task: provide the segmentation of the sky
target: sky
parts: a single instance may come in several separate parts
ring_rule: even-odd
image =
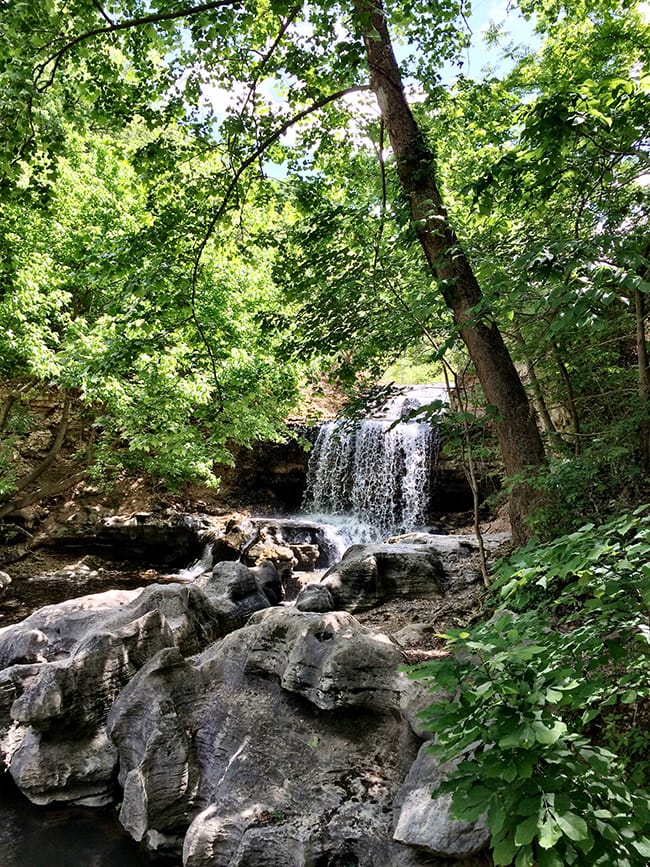
[[[491,66],[498,70],[503,75],[513,63],[499,57],[499,52],[492,46],[488,46],[485,41],[485,35],[492,23],[503,28],[504,33],[508,34],[509,40],[517,44],[536,44],[539,38],[534,34],[532,22],[526,21],[516,9],[508,9],[511,5],[509,0],[473,0],[471,17],[467,20],[472,33],[471,45],[466,53],[462,70],[464,76],[476,79],[482,78],[486,67]],[[457,68],[449,68],[443,74],[443,81],[448,82],[458,74]]]

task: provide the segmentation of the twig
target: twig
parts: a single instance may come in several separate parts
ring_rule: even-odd
[[[126,21],[111,23],[104,27],[95,28],[78,35],[70,40],[57,51],[36,67],[34,79],[34,83],[37,91],[42,93],[53,83],[60,63],[64,55],[78,44],[99,35],[112,33],[134,28],[144,25],[190,17],[194,15],[228,6],[241,6],[241,0],[214,0],[194,7],[188,7],[172,12],[155,13]],[[51,64],[51,71],[45,83],[39,85],[39,80],[44,76],[47,69]]]

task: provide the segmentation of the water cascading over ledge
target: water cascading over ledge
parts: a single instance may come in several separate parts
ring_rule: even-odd
[[[360,540],[379,539],[398,533],[408,532],[426,524],[432,492],[432,477],[438,453],[437,427],[423,421],[399,421],[417,407],[447,398],[445,390],[439,386],[419,386],[404,390],[387,404],[379,415],[353,424],[348,420],[341,419],[322,424],[309,461],[306,490],[303,506],[307,512],[347,519],[355,528],[349,535]]]

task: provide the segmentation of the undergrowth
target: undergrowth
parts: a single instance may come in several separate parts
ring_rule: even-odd
[[[436,734],[432,749],[454,768],[433,794],[451,793],[454,816],[471,822],[486,814],[495,864],[522,867],[646,867],[650,858],[650,633],[650,515],[645,507],[600,526],[589,525],[544,545],[533,542],[496,565],[493,589],[494,616],[475,628],[446,632],[449,656],[413,667],[410,675],[445,693],[423,712],[424,723]]]

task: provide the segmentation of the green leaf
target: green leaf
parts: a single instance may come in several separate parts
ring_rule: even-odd
[[[529,817],[518,825],[515,830],[514,842],[516,846],[522,846],[530,844],[537,834],[538,830],[538,815],[536,814]]]
[[[536,857],[537,859],[537,867],[565,867],[565,863],[558,853],[553,849],[538,849]]]
[[[650,839],[643,837],[630,842],[635,850],[644,857],[650,858]]]
[[[494,846],[492,855],[494,863],[498,867],[508,867],[512,862],[517,852],[517,848],[514,843],[512,837],[506,837],[499,840]]]
[[[498,797],[493,797],[490,802],[487,812],[487,824],[492,834],[496,834],[502,830],[506,819],[506,813],[501,801],[496,798]]]
[[[533,867],[535,861],[532,848],[531,846],[525,846],[524,848],[520,849],[515,860],[515,867]]]
[[[543,849],[552,849],[562,836],[562,831],[559,825],[550,813],[546,813],[538,823],[538,838],[539,846]]]
[[[581,817],[571,811],[562,813],[556,813],[555,818],[563,833],[570,839],[575,842],[589,839],[589,832],[586,822]]]
[[[535,733],[535,737],[538,742],[545,745],[549,745],[554,743],[567,732],[567,726],[563,723],[559,721],[555,721],[551,729],[539,721],[532,722],[532,728]]]

